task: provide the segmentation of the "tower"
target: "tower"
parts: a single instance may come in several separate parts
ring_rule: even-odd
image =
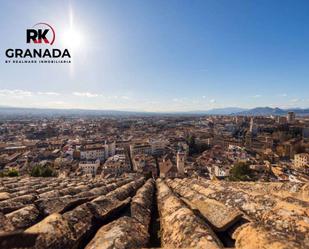
[[[258,130],[257,127],[254,122],[254,118],[252,117],[251,116],[250,123],[249,131],[254,137],[256,135]]]
[[[252,116],[250,122],[250,128],[249,130],[252,134],[253,133],[254,125],[254,121]]]
[[[293,112],[288,112],[287,117],[287,122],[289,123],[293,123],[295,120],[295,113]]]
[[[180,176],[184,176],[184,171],[185,157],[185,153],[182,151],[178,151],[177,154],[177,167],[178,175]]]

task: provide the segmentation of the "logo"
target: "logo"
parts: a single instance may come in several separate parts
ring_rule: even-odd
[[[26,32],[26,39],[27,43],[31,43],[32,42],[36,44],[41,44],[43,41],[45,44],[49,44],[51,45],[54,43],[55,39],[55,31],[52,26],[46,23],[38,23],[34,25],[32,29],[27,29]],[[50,32],[51,34],[51,38],[47,38],[47,36]],[[40,27],[42,26],[46,28],[42,29],[44,28],[36,28],[35,30],[35,27]]]
[[[56,39],[56,35],[55,28],[51,25],[47,23],[43,22],[39,22],[34,25],[30,28],[26,29],[26,42],[27,48],[10,48],[6,49],[5,54],[6,58],[5,63],[32,63],[71,63],[71,55],[69,49],[65,48],[58,48],[54,46]],[[49,47],[53,45],[53,48]]]

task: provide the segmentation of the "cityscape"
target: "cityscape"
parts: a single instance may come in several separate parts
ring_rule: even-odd
[[[286,116],[188,115],[155,115],[139,116],[133,115],[95,116],[69,116],[50,117],[30,116],[12,116],[0,122],[0,145],[1,189],[0,193],[1,231],[0,242],[3,248],[27,247],[40,248],[154,248],[158,247],[179,248],[308,248],[309,148],[309,116],[296,116],[294,112],[288,112]]]
[[[304,0],[79,0],[55,0],[51,1],[31,0],[0,0],[0,249],[270,249],[309,249],[309,14],[309,0]]]

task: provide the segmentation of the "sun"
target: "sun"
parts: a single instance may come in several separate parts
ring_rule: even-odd
[[[69,49],[74,53],[75,53],[81,50],[84,44],[83,40],[84,36],[84,35],[80,27],[80,23],[76,22],[74,19],[74,15],[72,6],[71,5],[69,6],[68,17],[69,17],[67,25],[63,25],[61,34],[60,39],[59,37],[62,46]]]
[[[64,47],[70,49],[74,52],[75,52],[81,49],[83,45],[83,37],[82,32],[76,29],[70,28],[68,29],[63,31],[63,33],[61,37],[61,42]]]

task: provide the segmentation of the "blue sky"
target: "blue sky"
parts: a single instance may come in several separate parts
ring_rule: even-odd
[[[37,107],[107,109],[155,111],[177,111],[204,110],[220,107],[236,106],[249,108],[259,106],[298,107],[309,107],[309,1],[305,0],[158,0],[109,0],[75,1],[55,0],[51,1],[33,0],[24,1],[14,0],[1,0],[0,11],[1,48],[0,75],[0,105]],[[56,39],[54,47],[61,46],[61,37],[72,23],[77,36],[75,41],[78,45],[74,50],[72,57],[73,64],[44,65],[5,64],[5,49],[10,48],[26,48],[25,37],[25,30],[36,23],[45,21],[56,28]]]

